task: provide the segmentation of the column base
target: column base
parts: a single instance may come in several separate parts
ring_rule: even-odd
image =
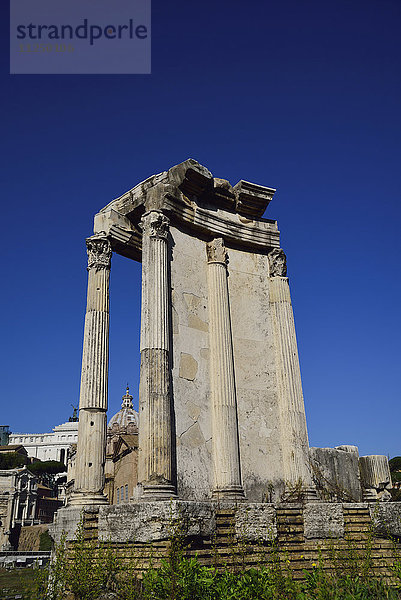
[[[101,493],[97,493],[73,492],[68,502],[68,506],[81,506],[106,505],[108,504],[108,499],[105,495]]]
[[[153,484],[143,484],[143,489],[140,501],[160,500],[177,499],[177,494],[174,486],[170,484]]]
[[[246,498],[242,486],[230,486],[225,488],[217,488],[213,491],[212,496],[212,500],[219,501],[227,501],[242,502],[246,500]]]

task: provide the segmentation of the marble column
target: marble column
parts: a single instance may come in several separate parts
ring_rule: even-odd
[[[228,285],[227,276],[227,255],[223,239],[218,237],[207,245],[209,302],[210,360],[212,406],[212,438],[214,481],[213,497],[217,499],[239,500],[244,499],[241,476],[235,377]]]
[[[142,487],[142,500],[167,499],[176,495],[172,447],[172,408],[169,346],[170,320],[169,298],[170,294],[168,276],[168,243],[169,219],[160,211],[153,210],[144,214],[141,221],[142,233],[142,301],[141,324],[141,358],[139,408],[139,436],[138,479]]]
[[[109,283],[112,252],[110,242],[105,235],[98,234],[86,240],[88,256],[88,275],[87,306],[85,320],[81,378],[78,435],[74,490],[70,503],[82,505],[108,503],[103,493],[107,416],[108,384],[109,326]]]
[[[287,274],[286,257],[282,249],[274,249],[269,253],[270,287],[270,301],[272,309],[276,358],[277,384],[279,399],[284,476],[285,480],[290,487],[296,486],[302,482],[303,491],[307,499],[312,500],[316,498],[316,492],[313,485],[309,465],[309,446],[297,344],[294,320]]]
[[[392,487],[392,483],[388,457],[385,455],[368,455],[359,457],[359,466],[363,495],[363,500],[367,502],[373,502],[378,500],[387,501],[391,499],[391,495],[389,491]]]

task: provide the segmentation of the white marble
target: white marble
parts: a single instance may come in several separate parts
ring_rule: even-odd
[[[109,283],[112,251],[109,239],[99,234],[87,239],[88,263],[88,277],[87,304],[85,320],[80,395],[80,409],[77,448],[75,464],[75,476],[74,491],[70,498],[70,503],[81,505],[105,503],[107,498],[103,495],[106,438],[108,387],[109,323]]]

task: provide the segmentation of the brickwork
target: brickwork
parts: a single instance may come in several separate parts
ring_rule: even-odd
[[[304,533],[304,517],[302,505],[294,504],[277,506],[277,538],[269,542],[258,543],[239,540],[235,533],[235,508],[220,510],[216,512],[216,532],[213,537],[203,538],[198,536],[185,539],[183,554],[189,557],[196,556],[201,564],[223,569],[230,568],[238,570],[269,563],[279,565],[283,568],[290,570],[295,578],[303,578],[305,569],[310,571],[319,564],[325,569],[330,571],[362,573],[367,570],[372,574],[391,580],[392,570],[395,560],[401,558],[401,544],[391,539],[374,535],[369,508],[365,505],[343,505],[345,537],[333,539],[306,539]],[[148,543],[120,543],[106,542],[107,546],[113,547],[120,558],[131,562],[139,574],[149,566],[158,567],[162,558],[168,556],[171,549],[172,539]],[[96,512],[84,513],[84,539],[90,541],[97,540],[98,528],[98,516]]]

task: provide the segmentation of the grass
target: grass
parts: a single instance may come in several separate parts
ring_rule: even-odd
[[[99,580],[92,573],[80,571],[80,576],[74,581],[58,581],[56,586],[48,585],[43,586],[44,580],[41,573],[41,585],[23,598],[34,600],[95,600],[99,598],[112,598],[116,600],[385,600],[401,600],[401,587],[390,587],[383,581],[377,578],[345,574],[340,577],[326,572],[318,566],[312,571],[307,573],[304,581],[295,581],[290,573],[277,570],[268,566],[262,566],[258,569],[253,568],[234,573],[229,571],[219,572],[213,568],[200,565],[196,558],[188,559],[181,558],[173,563],[169,559],[165,560],[160,568],[144,571],[142,580],[137,579],[135,575],[121,579],[109,573],[108,583],[104,577],[101,586]]]
[[[367,574],[363,576],[352,573],[327,573],[319,563],[312,571],[305,572],[305,579],[301,581],[294,580],[290,571],[281,567],[279,562],[234,572],[228,570],[220,572],[214,568],[201,565],[196,558],[187,559],[179,551],[162,561],[161,568],[144,570],[142,580],[138,579],[134,571],[122,566],[109,550],[96,549],[81,545],[76,551],[74,562],[67,559],[63,548],[58,555],[52,567],[39,570],[27,569],[0,570],[0,600],[20,594],[26,600],[95,600],[108,597],[117,600],[385,600],[401,600],[401,581],[390,587],[382,580]]]
[[[35,588],[35,584],[36,570],[32,568],[9,569],[0,568],[0,599],[2,600],[10,596],[12,597],[21,594],[24,599],[31,598],[31,594]]]

